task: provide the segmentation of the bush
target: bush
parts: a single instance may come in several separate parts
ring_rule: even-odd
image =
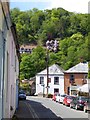
[[[52,98],[54,96],[52,94],[48,94],[48,98]]]

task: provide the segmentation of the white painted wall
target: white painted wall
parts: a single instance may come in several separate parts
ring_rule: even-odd
[[[59,93],[62,93],[60,94],[64,93],[64,76],[62,75],[49,75],[49,78],[51,78],[51,83],[48,84],[50,87],[48,91],[48,93],[53,94],[54,94],[54,89],[57,88],[59,89]],[[47,76],[45,75],[37,75],[36,78],[36,92],[37,94],[42,93],[43,95],[43,86],[41,86],[40,81],[40,77],[44,77],[45,90],[44,88],[45,92],[44,90],[45,95],[47,92],[47,87],[46,89],[47,83]],[[59,85],[54,85],[54,77],[59,77]]]
[[[15,44],[13,36],[11,29],[11,21],[10,17],[8,13],[7,4],[4,5],[6,6],[4,6],[6,11],[4,11],[6,13],[7,25],[6,22],[3,11],[2,11],[1,2],[0,3],[0,16],[1,14],[0,21],[0,63],[1,67],[0,72],[0,119],[5,118],[11,118],[13,115],[16,109],[16,79],[18,79],[19,71],[19,64],[18,57],[17,57]],[[11,112],[10,108],[12,105],[13,110]],[[5,41],[5,49],[4,49],[3,45],[4,47],[4,39]],[[5,54],[5,58],[3,58],[3,53]],[[3,62],[4,64],[4,73],[3,70]],[[16,65],[15,62],[15,55],[16,57]],[[16,66],[16,71],[15,68],[15,64]],[[2,48],[2,52],[1,50]],[[4,75],[4,79],[3,77]],[[3,89],[3,93],[2,91]],[[2,102],[3,100],[3,104]],[[3,112],[2,110],[3,108]]]

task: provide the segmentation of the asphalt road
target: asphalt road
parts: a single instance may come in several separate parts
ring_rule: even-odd
[[[72,109],[61,104],[55,102],[48,98],[44,98],[35,96],[36,97],[31,96],[27,96],[27,101],[30,105],[33,112],[34,114],[35,112],[35,117],[38,118],[54,118],[52,119],[58,118],[58,117],[63,119],[64,120],[65,117],[65,119],[66,120],[66,118],[72,118],[70,119],[74,118],[78,118],[82,120],[88,120],[88,113],[84,113],[84,111],[83,111]]]

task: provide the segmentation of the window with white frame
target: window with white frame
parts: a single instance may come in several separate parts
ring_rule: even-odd
[[[59,85],[59,77],[54,77],[54,83],[55,85]]]
[[[44,84],[44,77],[40,77],[40,84]]]

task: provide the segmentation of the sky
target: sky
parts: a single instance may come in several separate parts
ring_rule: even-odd
[[[66,10],[71,11],[69,12],[84,13],[88,13],[88,9],[90,4],[88,5],[89,0],[10,0],[10,7],[11,9],[17,7],[21,10],[23,11],[28,10],[35,8],[37,8],[41,10],[49,9],[61,7],[65,9]]]

